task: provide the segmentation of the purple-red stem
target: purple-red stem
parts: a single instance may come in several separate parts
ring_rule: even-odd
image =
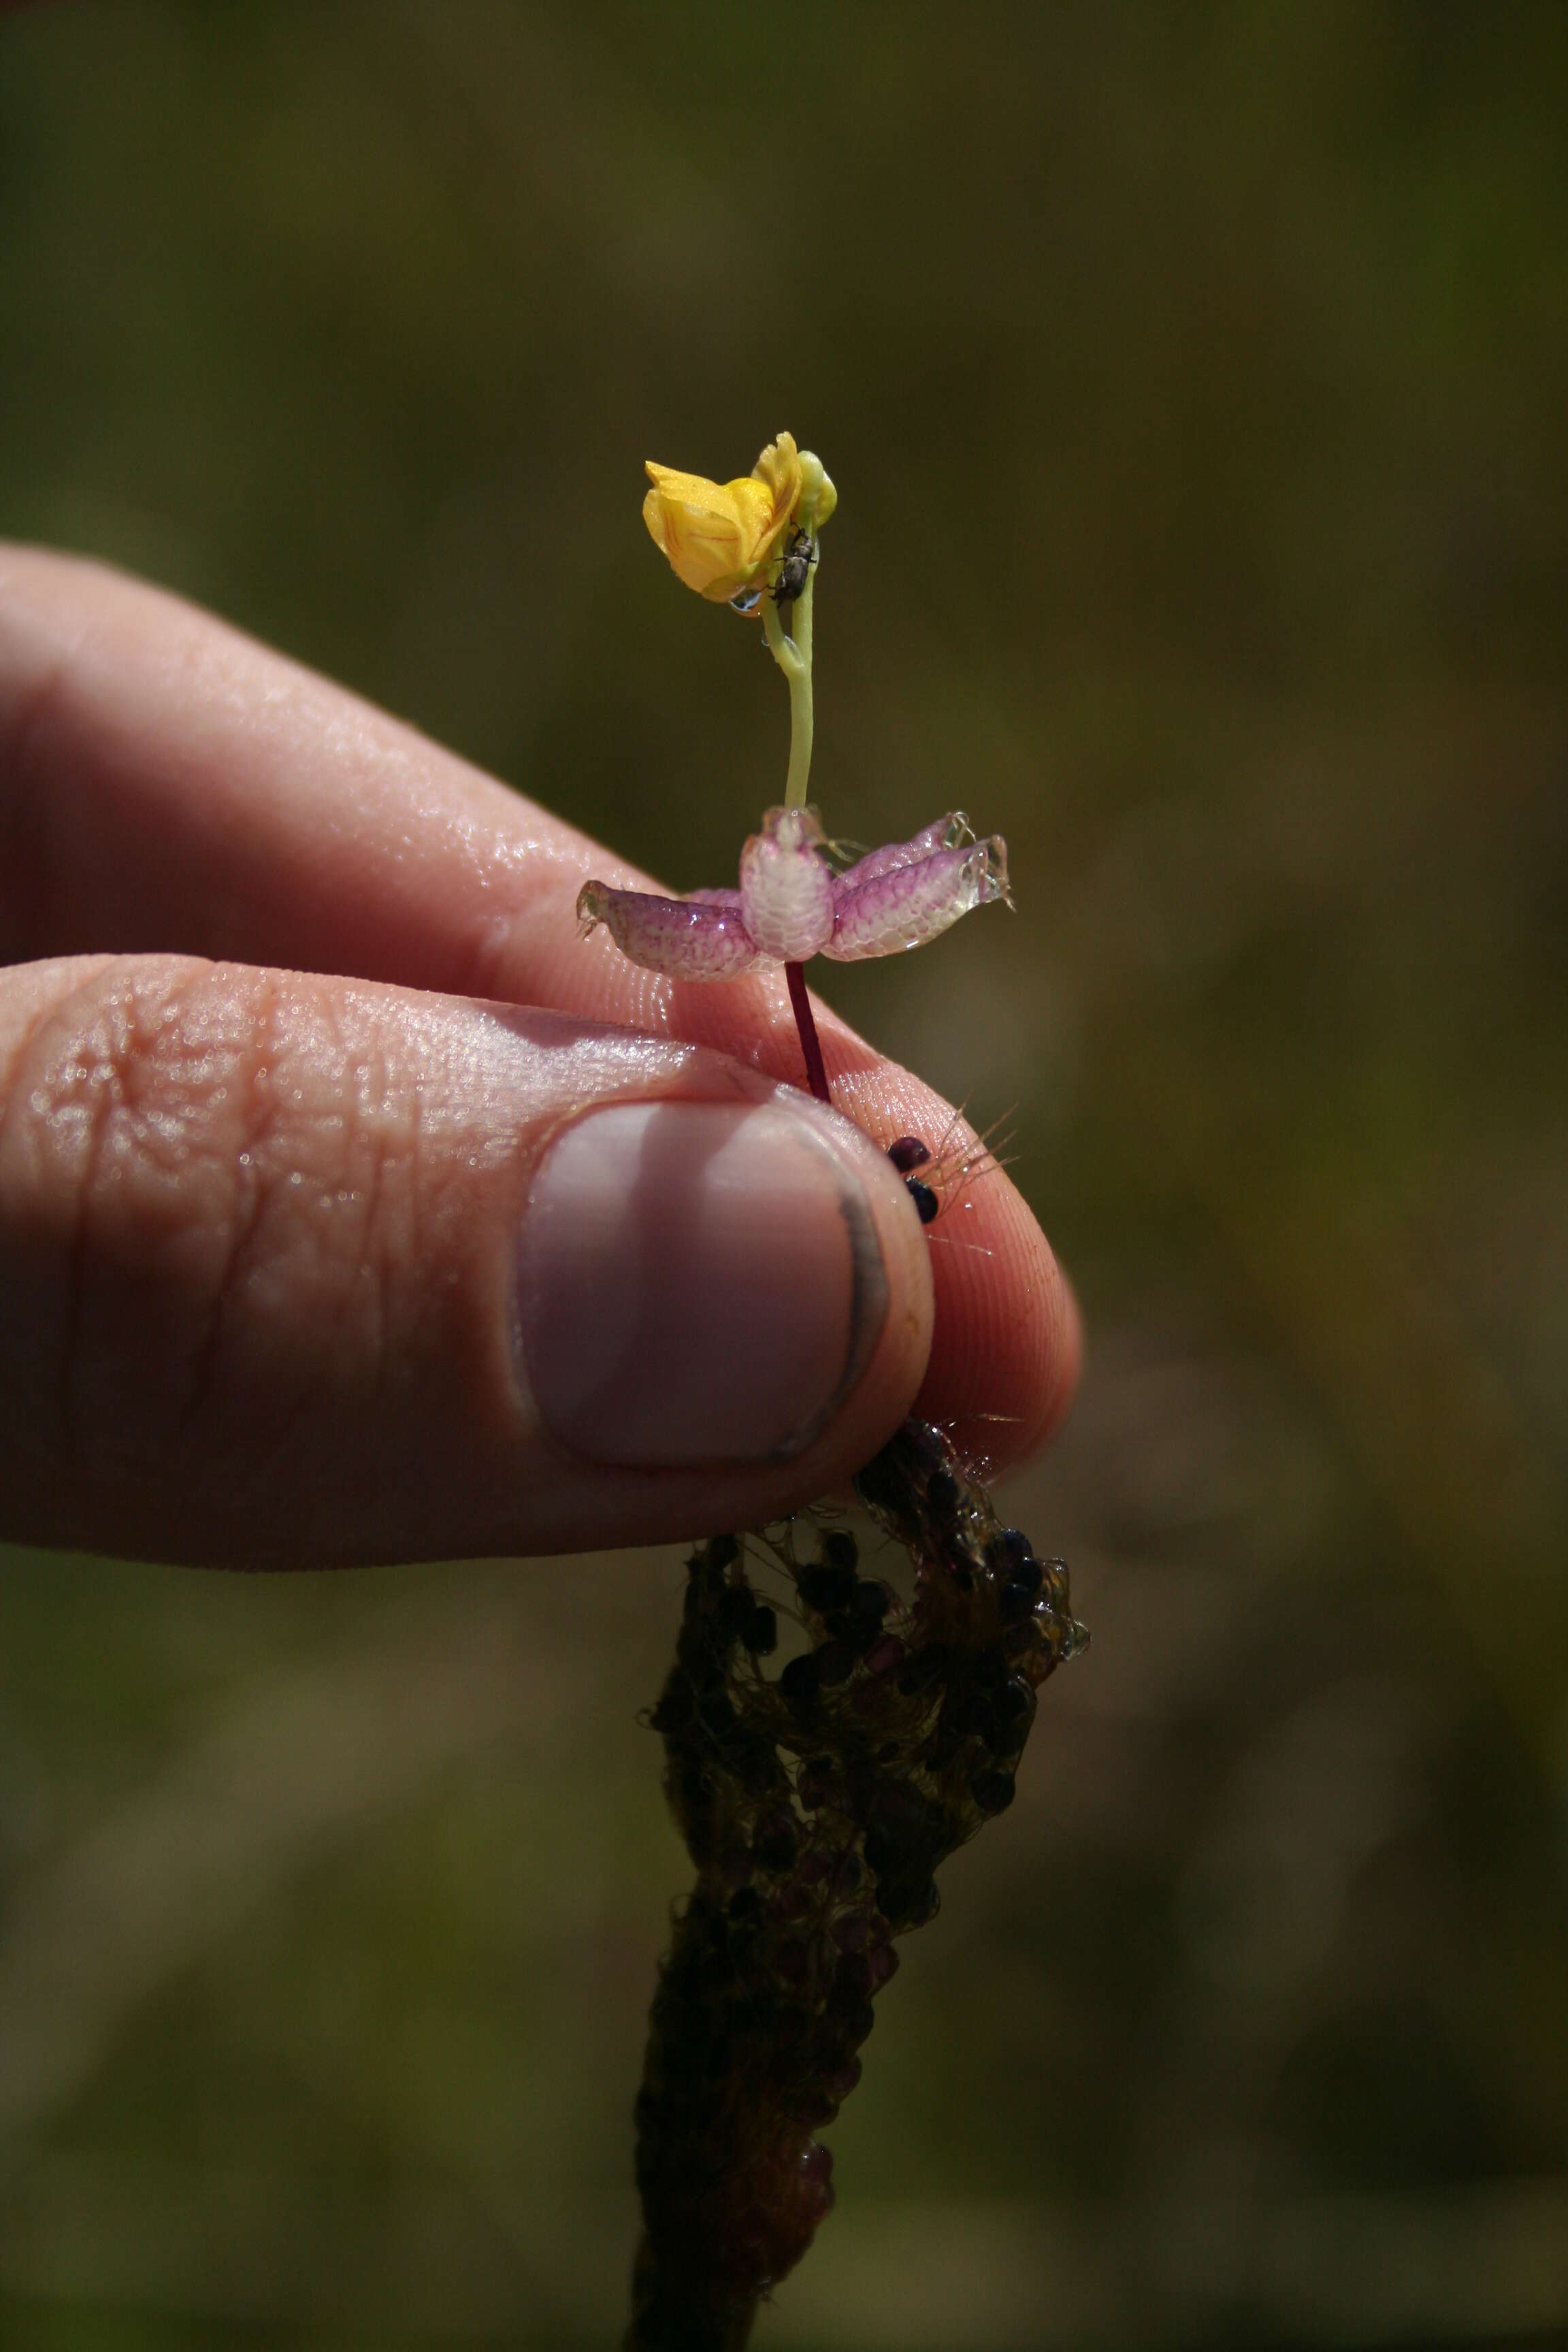
[[[804,966],[799,962],[786,962],[784,968],[789,994],[801,1042],[810,1089],[817,1099],[830,1107],[832,1100],[819,1039],[804,975]]]

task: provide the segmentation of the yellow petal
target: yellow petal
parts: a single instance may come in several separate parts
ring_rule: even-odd
[[[757,580],[789,521],[800,494],[800,465],[793,437],[784,434],[763,452],[752,474],[722,485],[647,461],[647,469],[653,486],[644,499],[644,519],[651,536],[684,583],[711,601],[726,601]]]
[[[752,469],[752,478],[765,485],[773,503],[774,520],[773,535],[776,538],[795,511],[800,499],[802,484],[801,462],[794,436],[784,432],[762,451]]]

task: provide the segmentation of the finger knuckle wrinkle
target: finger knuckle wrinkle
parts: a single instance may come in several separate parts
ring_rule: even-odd
[[[374,1413],[382,1385],[425,1346],[431,1242],[439,1258],[460,1207],[445,1201],[439,1133],[440,1053],[421,1049],[353,987],[170,959],[137,959],[107,964],[51,1012],[26,1044],[0,1143],[0,1254],[20,1234],[36,1276],[30,1325],[48,1331],[47,1441],[87,1482],[154,1495],[172,1475],[251,1494],[301,1447],[319,1455],[331,1429]]]
[[[7,1224],[23,1227],[45,1295],[35,1302],[56,1370],[55,1394],[72,1456],[80,1464],[152,1462],[181,1424],[210,1350],[214,1320],[250,1216],[249,1177],[266,1110],[259,1080],[268,1021],[264,990],[239,985],[221,969],[174,958],[133,958],[114,961],[45,1016],[29,1042],[13,1094],[0,1164],[7,1181]]]

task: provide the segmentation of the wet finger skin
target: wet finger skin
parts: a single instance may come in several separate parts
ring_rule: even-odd
[[[647,879],[576,832],[397,722],[180,602],[102,569],[32,551],[0,550],[0,950],[7,959],[159,950],[385,981],[404,986],[542,1007],[660,1039],[706,1046],[764,1077],[799,1082],[799,1050],[781,980],[683,986],[629,966],[603,936],[581,940],[573,909],[588,875],[633,887]],[[993,1173],[969,1188],[963,1249],[931,1247],[935,1332],[918,1403],[1000,1465],[1027,1454],[1061,1413],[1076,1376],[1079,1337],[1070,1294],[1027,1207],[1005,1177]],[[822,1010],[824,1043],[837,1104],[874,1139],[946,1131],[950,1107]]]

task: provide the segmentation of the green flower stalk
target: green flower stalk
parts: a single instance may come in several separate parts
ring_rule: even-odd
[[[784,806],[793,811],[805,808],[814,736],[812,667],[814,590],[819,554],[816,535],[837,507],[837,490],[816,457],[808,451],[801,457],[802,482],[797,525],[772,583],[772,593],[762,595],[763,616],[769,646],[789,686],[791,710],[791,746]],[[786,603],[793,605],[794,625],[791,634],[784,630],[779,608]]]

